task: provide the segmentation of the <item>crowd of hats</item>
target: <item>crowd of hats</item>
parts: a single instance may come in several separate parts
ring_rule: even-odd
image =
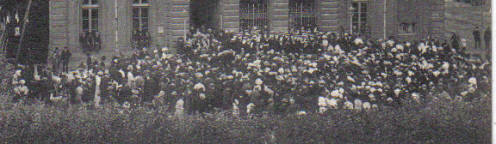
[[[404,101],[411,101],[417,103],[424,103],[436,92],[447,92],[447,99],[455,99],[461,101],[468,101],[479,96],[481,92],[489,91],[489,79],[490,65],[488,59],[472,58],[458,48],[452,48],[449,44],[430,39],[414,42],[403,42],[392,40],[367,40],[353,35],[329,33],[313,31],[305,31],[289,34],[232,33],[226,32],[196,31],[188,35],[183,43],[178,44],[177,54],[171,54],[169,48],[145,48],[135,51],[132,56],[113,57],[110,66],[106,67],[92,65],[69,73],[53,73],[43,70],[25,74],[21,65],[12,79],[17,100],[24,100],[30,97],[42,99],[49,103],[89,103],[98,107],[105,103],[111,103],[127,108],[139,106],[149,106],[166,105],[171,110],[183,109],[190,113],[199,112],[210,112],[216,110],[233,110],[233,114],[260,113],[264,112],[287,113],[323,112],[335,109],[369,110],[384,106],[401,106]]]

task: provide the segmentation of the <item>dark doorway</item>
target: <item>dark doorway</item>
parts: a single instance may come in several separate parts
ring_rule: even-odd
[[[220,21],[219,4],[219,0],[191,0],[190,8],[191,14],[191,26],[194,28],[200,28],[202,27],[207,28],[218,29],[219,27]]]

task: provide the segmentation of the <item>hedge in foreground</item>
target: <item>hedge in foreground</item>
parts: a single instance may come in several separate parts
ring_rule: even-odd
[[[142,108],[122,112],[122,110],[108,105],[103,108],[95,109],[84,106],[75,106],[68,108],[60,108],[38,104],[28,106],[3,102],[0,106],[0,141],[8,143],[266,143],[406,143],[490,143],[490,98],[487,96],[469,103],[440,99],[424,106],[412,104],[398,108],[383,108],[379,110],[364,112],[341,110],[330,111],[325,115],[310,114],[302,116],[293,115],[285,116],[278,115],[247,118],[235,118],[222,114],[215,114],[203,116],[186,116],[182,118],[175,117],[159,108],[151,110]]]

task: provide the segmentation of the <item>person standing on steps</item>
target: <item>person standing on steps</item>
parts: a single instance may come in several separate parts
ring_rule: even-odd
[[[487,28],[484,33],[485,47],[485,49],[491,49],[491,27],[487,27]]]
[[[52,71],[57,72],[59,71],[60,65],[62,59],[61,57],[61,53],[58,47],[57,47],[53,50],[55,51],[52,51],[51,55]]]
[[[480,48],[481,44],[480,31],[478,26],[476,26],[473,32],[474,44],[475,42],[474,47],[475,49]]]
[[[87,53],[87,57],[86,62],[87,68],[88,70],[92,68],[92,63],[93,65],[92,61],[92,57],[90,53]]]
[[[451,46],[456,50],[457,50],[458,53],[460,51],[459,47],[460,48],[459,42],[459,38],[457,37],[456,33],[452,33],[452,36],[450,40],[451,40]]]

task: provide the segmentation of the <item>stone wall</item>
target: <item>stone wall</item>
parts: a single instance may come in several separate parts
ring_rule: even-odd
[[[173,46],[177,41],[179,37],[180,38],[183,37],[189,30],[189,20],[190,22],[189,13],[189,0],[170,0],[169,6],[170,4],[169,14],[168,25],[169,35],[168,40],[169,46]]]
[[[490,6],[491,8],[490,0],[482,0],[486,3],[481,6],[474,6],[470,4],[459,2],[452,0],[445,0],[445,11],[444,15],[445,17],[444,30],[443,28],[445,38],[451,38],[452,33],[456,33],[459,38],[467,39],[467,44],[469,49],[483,52],[491,49],[484,47],[484,39],[483,35],[487,27],[491,26],[491,17]],[[474,40],[472,32],[477,25],[480,29],[481,33],[482,45],[481,43],[482,48],[478,49],[474,49]]]
[[[222,15],[221,20],[222,26],[221,28],[226,30],[234,32],[238,32],[239,30],[239,0],[222,0],[221,2],[221,6],[222,10],[221,11]]]
[[[289,0],[271,0],[271,2],[269,6],[269,11],[271,26],[271,32],[276,33],[281,33],[288,32],[289,18]]]
[[[340,1],[338,0],[322,0],[318,2],[319,9],[318,7],[319,12],[318,19],[318,25],[321,30],[326,31],[338,31],[338,28],[340,24],[339,21],[342,21],[346,18],[339,17],[340,5]]]
[[[62,48],[68,45],[67,37],[67,26],[68,28],[67,20],[68,16],[67,15],[67,2],[64,0],[51,0],[49,3],[50,6],[49,11],[50,15],[49,18],[50,32],[49,34],[50,38],[50,42],[49,47],[52,48],[59,47],[57,48]]]

